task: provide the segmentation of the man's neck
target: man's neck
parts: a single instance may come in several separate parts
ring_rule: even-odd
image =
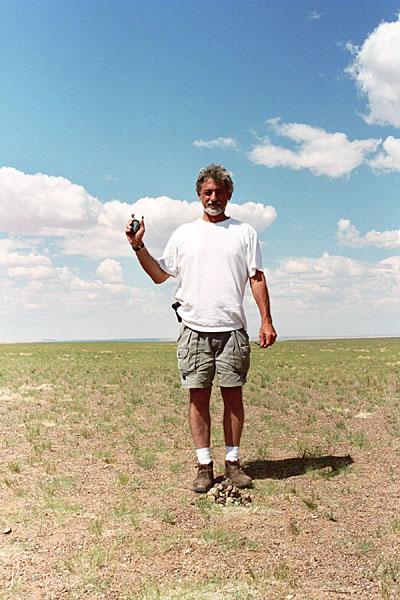
[[[218,223],[226,220],[230,218],[224,213],[214,216],[207,214],[204,210],[202,219],[208,222],[214,223]]]

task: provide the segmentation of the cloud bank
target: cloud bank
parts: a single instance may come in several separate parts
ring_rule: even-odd
[[[37,324],[41,331],[51,331],[51,337],[62,339],[93,337],[176,337],[177,325],[170,307],[172,292],[169,286],[143,288],[121,281],[122,267],[117,260],[107,259],[101,262],[94,273],[83,277],[68,266],[58,267],[47,257],[10,240],[1,240],[0,249],[0,313],[4,318],[4,324],[16,339],[23,337],[18,332],[25,319]],[[275,269],[266,270],[273,306],[273,313],[281,335],[313,335],[316,331],[323,335],[331,335],[354,331],[359,334],[380,334],[390,323],[393,334],[393,323],[399,322],[400,256],[390,256],[378,262],[370,263],[325,253],[318,258],[300,257],[287,258]],[[255,336],[259,325],[259,313],[249,292],[246,309],[249,319],[250,330]],[[16,267],[26,270],[9,275],[8,270]],[[305,330],[305,323],[312,324],[312,331]],[[34,278],[28,269],[38,269]]]
[[[366,96],[368,104],[368,114],[364,116],[366,121],[371,124],[392,125],[400,128],[400,79],[399,75],[400,55],[400,15],[395,22],[383,22],[370,34],[361,47],[351,47],[355,56],[347,71],[356,82],[361,94]]]
[[[29,175],[15,169],[5,167],[0,169],[0,196],[2,200],[0,208],[0,231],[16,235],[29,235],[54,238],[61,251],[68,255],[81,255],[93,258],[116,258],[130,255],[131,251],[125,239],[124,232],[127,221],[132,213],[140,217],[144,214],[146,227],[146,243],[153,252],[160,253],[174,229],[184,223],[201,217],[201,205],[199,201],[190,202],[165,196],[141,198],[131,205],[114,199],[103,203],[87,193],[83,187],[75,184],[64,178],[41,174]],[[270,226],[276,218],[276,211],[272,206],[251,202],[240,205],[232,202],[229,206],[230,215],[251,223],[259,233]]]
[[[322,336],[400,334],[400,305],[398,301],[400,294],[400,256],[391,256],[381,261],[371,263],[325,253],[317,258],[297,257],[284,259],[277,269],[265,270],[271,295],[274,319],[280,335],[315,335],[316,330]],[[248,297],[246,306],[254,332],[257,331],[258,316],[252,299]]]

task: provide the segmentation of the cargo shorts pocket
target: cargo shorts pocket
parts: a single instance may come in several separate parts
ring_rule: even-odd
[[[250,366],[250,351],[249,338],[245,330],[235,330],[233,333],[235,337],[234,352],[234,366],[236,371],[241,374],[247,374]]]
[[[197,340],[196,333],[186,327],[178,339],[177,355],[178,367],[180,372],[183,377],[196,370],[197,358]]]
[[[187,347],[177,348],[177,352],[178,368],[182,375],[187,375],[189,371],[189,359],[188,361],[189,353],[189,348]]]

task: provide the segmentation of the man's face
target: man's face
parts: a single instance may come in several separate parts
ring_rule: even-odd
[[[210,178],[203,183],[199,193],[198,191],[198,196],[202,203],[204,210],[209,216],[216,217],[220,215],[224,215],[226,206],[231,196],[231,194],[226,190],[225,185],[221,182],[216,181]]]

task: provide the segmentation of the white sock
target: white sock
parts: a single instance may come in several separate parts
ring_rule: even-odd
[[[197,458],[199,464],[209,464],[212,460],[210,447],[208,447],[204,448],[196,449]]]
[[[239,460],[239,446],[226,446],[226,456],[225,460],[228,461],[234,462]]]

